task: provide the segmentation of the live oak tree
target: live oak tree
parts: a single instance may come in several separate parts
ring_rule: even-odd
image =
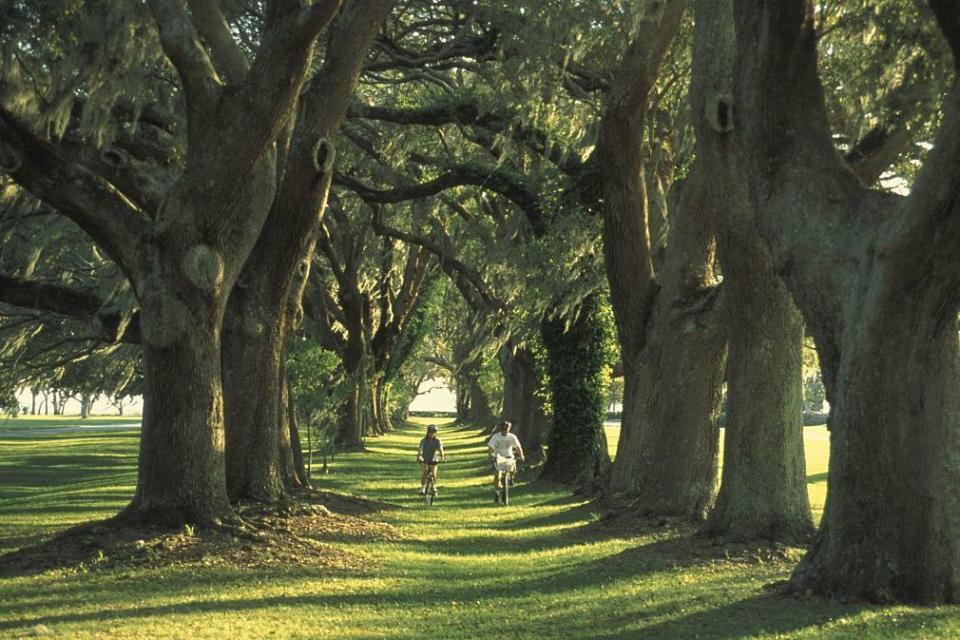
[[[310,62],[315,37],[339,8],[337,1],[305,5],[280,1],[268,3],[262,38],[249,63],[215,3],[196,1],[189,8],[175,0],[155,0],[149,4],[164,53],[177,72],[186,122],[183,169],[171,184],[142,186],[135,167],[115,160],[105,169],[86,159],[82,149],[72,149],[29,124],[30,117],[43,124],[31,105],[7,99],[0,117],[0,134],[6,155],[5,173],[76,222],[117,263],[134,286],[141,309],[140,328],[144,344],[145,402],[137,491],[124,516],[136,520],[215,522],[231,514],[224,473],[223,397],[220,372],[220,328],[228,296],[270,210],[277,179],[276,140],[291,117]],[[149,33],[149,18],[141,15],[124,15],[117,25]]]
[[[955,206],[958,183],[958,88],[949,87],[937,140],[906,198],[869,189],[848,169],[833,146],[818,72],[816,28],[811,4],[800,0],[785,2],[734,2],[737,39],[735,74],[736,129],[749,179],[749,193],[760,231],[769,243],[777,266],[816,340],[831,408],[830,490],[818,537],[790,581],[795,590],[841,597],[928,602],[957,601],[960,558],[955,543],[960,516],[956,509],[958,433],[957,264],[958,217]],[[960,52],[960,15],[954,3],[933,1],[929,4],[944,36],[957,61]]]
[[[730,143],[733,113],[731,94],[734,38],[731,5],[723,2],[696,2],[690,103],[697,140],[697,161],[711,177],[710,199],[715,207],[714,225],[726,296],[725,317],[728,338],[726,424],[722,482],[716,503],[701,533],[733,539],[758,539],[795,543],[807,541],[813,532],[804,459],[801,375],[803,322],[788,291],[777,275],[767,247],[756,232],[740,163]]]
[[[662,259],[656,262],[649,215],[649,196],[644,175],[648,103],[657,82],[661,64],[680,27],[686,3],[681,1],[644,3],[640,22],[630,44],[623,53],[606,97],[597,150],[603,190],[604,249],[624,373],[624,404],[618,453],[607,482],[607,502],[620,508],[628,504],[643,514],[703,518],[715,496],[718,453],[718,417],[726,338],[720,310],[722,303],[715,271],[715,248],[711,225],[714,205],[709,188],[709,174],[699,158],[690,169],[670,216],[669,236]]]
[[[300,110],[288,125],[278,152],[278,182],[266,222],[231,296],[224,322],[223,366],[226,376],[227,448],[227,483],[232,497],[271,500],[284,496],[286,488],[307,483],[303,466],[297,464],[299,441],[293,433],[283,361],[287,336],[302,316],[300,302],[315,248],[313,231],[324,210],[336,155],[337,137],[367,57],[367,51],[392,5],[392,0],[346,1],[332,22],[323,51],[323,62],[299,98]]]

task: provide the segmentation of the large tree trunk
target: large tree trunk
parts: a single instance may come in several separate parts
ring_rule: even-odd
[[[260,501],[276,501],[285,495],[284,478],[292,475],[281,467],[281,397],[280,378],[285,332],[282,315],[268,312],[278,309],[279,305],[263,305],[256,293],[238,285],[231,295],[223,329],[223,375],[225,392],[227,483],[230,499],[248,499]]]
[[[771,261],[751,263],[746,253],[739,253],[736,267],[729,261],[723,263],[726,277],[729,345],[727,372],[727,407],[722,482],[716,504],[702,533],[738,540],[762,539],[792,543],[808,542],[814,530],[808,496],[803,444],[802,393],[802,345],[804,330],[802,319],[785,287],[773,271]]]
[[[468,420],[469,406],[469,397],[468,388],[461,378],[455,377],[456,416],[458,422],[463,423]]]
[[[620,507],[629,503],[636,512],[648,516],[672,516],[701,520],[705,517],[716,496],[719,446],[719,420],[725,349],[725,333],[720,316],[712,301],[705,302],[706,308],[701,312],[678,306],[676,298],[662,294],[650,322],[650,335],[636,370],[625,369],[625,395],[620,440],[607,487],[607,499],[613,506]],[[716,298],[717,292],[704,294]]]
[[[330,46],[321,69],[301,97],[301,109],[294,120],[282,180],[265,224],[230,300],[229,321],[224,333],[225,357],[230,359],[228,390],[228,481],[232,496],[268,500],[283,496],[285,486],[297,486],[305,473],[295,460],[286,413],[284,362],[287,329],[299,320],[301,299],[314,249],[312,227],[316,226],[326,205],[335,154],[334,141],[352,96],[367,49],[393,0],[378,0],[340,11],[329,35]],[[355,446],[357,439],[351,434],[349,447]]]
[[[709,181],[698,163],[682,188],[679,204],[673,213],[670,237],[662,271],[662,289],[657,293],[638,357],[624,358],[624,402],[619,443],[606,490],[608,502],[619,508],[629,503],[639,513],[650,516],[675,516],[699,520],[705,517],[715,498],[717,487],[720,403],[726,348],[726,334],[723,318],[722,294],[713,271],[714,247],[710,222],[713,212],[708,196]]]
[[[340,423],[337,441],[338,449],[346,451],[361,451],[365,450],[364,443],[363,406],[365,395],[365,381],[359,370],[348,374],[349,393],[340,410]]]
[[[220,372],[220,345],[217,312],[211,309],[206,318],[198,314],[186,326],[179,340],[165,348],[144,344],[144,402],[137,486],[133,501],[121,515],[121,519],[175,525],[185,523],[216,524],[231,513],[225,482],[223,401]]]
[[[714,179],[710,199],[715,205],[719,258],[724,272],[729,346],[727,372],[727,414],[722,485],[716,503],[702,532],[734,539],[761,539],[794,543],[807,541],[813,532],[807,489],[803,444],[802,387],[802,346],[804,331],[802,319],[790,295],[776,273],[770,251],[757,232],[736,147],[730,142],[729,95],[732,90],[735,38],[731,3],[712,0],[697,0],[691,102],[698,143],[697,157]]]
[[[585,299],[573,324],[566,330],[564,318],[548,318],[542,322],[541,335],[548,354],[548,370],[553,411],[553,422],[548,441],[548,455],[542,474],[543,479],[578,485],[590,489],[606,470],[610,463],[603,423],[605,404],[603,384],[604,354],[604,330],[597,316],[597,294],[592,294]]]
[[[496,421],[488,399],[479,382],[482,366],[482,360],[477,356],[461,365],[456,376],[456,390],[458,419],[477,426],[487,428]]]
[[[86,419],[90,417],[94,398],[92,393],[82,393],[80,400],[81,406],[80,415],[81,419]]]
[[[797,591],[860,596],[875,601],[905,600],[928,603],[960,601],[960,509],[955,508],[960,498],[960,359],[955,312],[945,319],[937,296],[923,295],[912,282],[879,287],[874,304],[858,307],[857,317],[862,329],[847,342],[832,396],[830,486],[822,525],[813,547],[794,573],[792,584]]]
[[[816,541],[790,579],[793,590],[843,598],[931,603],[960,601],[960,383],[960,349],[957,336],[960,228],[960,84],[948,94],[939,135],[907,199],[867,190],[847,168],[833,146],[817,70],[816,39],[809,3],[799,0],[736,1],[738,130],[758,226],[770,246],[784,278],[816,339],[831,409],[830,490]],[[960,64],[960,10],[954,2],[930,2],[952,49],[955,64]]]
[[[598,146],[604,197],[604,255],[624,371],[625,392],[620,441],[606,490],[608,500],[615,505],[636,504],[642,514],[703,518],[715,494],[718,432],[717,420],[724,349],[723,330],[715,315],[716,281],[712,273],[713,251],[710,229],[710,204],[704,196],[704,183],[710,178],[695,168],[671,222],[670,240],[661,268],[655,273],[648,212],[649,199],[643,175],[645,158],[645,116],[649,90],[655,85],[662,60],[678,30],[687,3],[680,0],[646,4],[635,39],[630,43],[611,84],[601,122]]]

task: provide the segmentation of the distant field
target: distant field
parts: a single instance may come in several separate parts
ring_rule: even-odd
[[[823,505],[826,498],[828,465],[829,459],[829,433],[825,426],[804,427],[804,441],[809,495],[814,519],[818,523],[822,515]],[[605,427],[609,452],[611,457],[615,457],[617,444],[620,433],[620,426],[607,423]],[[721,453],[723,450],[723,438],[725,430],[721,429]]]

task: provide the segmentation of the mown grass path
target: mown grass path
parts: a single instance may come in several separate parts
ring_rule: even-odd
[[[198,566],[49,572],[0,580],[0,637],[28,637],[40,628],[68,638],[598,638],[694,639],[699,638],[960,638],[960,608],[883,608],[768,596],[762,585],[787,577],[792,563],[749,551],[725,558],[726,549],[688,540],[682,532],[667,528],[615,533],[595,526],[596,512],[561,487],[532,483],[518,485],[511,507],[495,507],[485,464],[483,440],[473,429],[440,428],[450,461],[441,467],[440,495],[434,508],[420,505],[415,448],[423,427],[417,424],[368,442],[369,453],[338,456],[328,476],[316,477],[319,488],[393,502],[403,507],[376,516],[397,527],[398,541],[341,540],[333,544],[342,552],[364,554],[367,568],[357,571],[296,567],[231,568]],[[0,439],[0,547],[6,549],[71,523],[105,516],[121,507],[133,489],[135,433],[58,434],[44,440]]]

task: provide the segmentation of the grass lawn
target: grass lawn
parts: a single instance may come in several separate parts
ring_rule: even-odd
[[[368,442],[370,453],[337,456],[329,475],[315,478],[320,488],[397,503],[403,507],[375,516],[397,528],[398,539],[371,542],[345,539],[330,543],[343,552],[364,555],[366,568],[184,566],[159,568],[70,569],[0,579],[0,637],[29,637],[49,631],[68,638],[455,638],[644,638],[656,639],[815,638],[960,638],[960,608],[879,607],[782,598],[764,592],[763,585],[787,577],[793,561],[761,552],[738,552],[726,559],[726,549],[689,541],[678,531],[668,527],[640,532],[610,532],[596,526],[597,513],[560,487],[534,483],[519,485],[511,508],[494,507],[482,459],[483,441],[472,431],[441,428],[450,461],[441,468],[440,495],[433,509],[420,506],[414,494],[417,485],[414,449],[423,428],[417,425]],[[9,550],[67,525],[111,515],[129,500],[135,477],[136,432],[55,433],[33,438],[0,438],[0,550]],[[822,502],[827,442],[823,430],[806,430],[813,502]]]

